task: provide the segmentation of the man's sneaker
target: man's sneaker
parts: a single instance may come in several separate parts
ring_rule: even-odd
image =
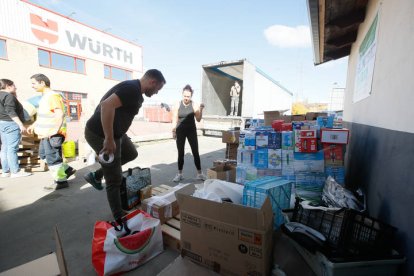
[[[73,175],[74,173],[75,175],[76,169],[73,169],[75,168],[69,166],[65,171],[66,175],[66,178],[69,179],[69,177]]]
[[[181,173],[177,173],[175,177],[173,178],[173,182],[178,182],[182,180],[183,179],[183,175]]]
[[[2,172],[2,173],[1,177],[4,178],[5,178],[10,176],[10,172]]]
[[[24,172],[25,171],[20,171],[16,173],[11,173],[10,178],[14,178],[25,177],[32,175],[32,173]]]
[[[93,172],[89,172],[88,174],[84,175],[84,179],[89,183],[96,189],[98,190],[102,190],[103,188],[102,184],[102,180],[100,179],[96,179],[95,177],[95,173]]]
[[[54,181],[53,183],[47,186],[44,186],[44,189],[47,190],[57,190],[69,187],[69,185],[67,181]]]
[[[206,180],[206,176],[202,173],[201,174],[197,174],[196,178],[197,180],[201,180],[205,181]]]

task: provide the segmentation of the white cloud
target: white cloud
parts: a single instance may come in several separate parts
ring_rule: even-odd
[[[264,34],[268,42],[272,45],[283,48],[305,48],[311,46],[311,41],[310,30],[308,26],[300,25],[302,26],[292,27],[281,25],[274,25],[269,27],[264,30]]]

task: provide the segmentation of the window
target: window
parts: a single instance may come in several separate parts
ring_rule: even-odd
[[[5,59],[7,58],[7,54],[6,41],[2,39],[0,39],[0,58]]]
[[[115,67],[107,65],[104,65],[104,77],[110,79],[121,81],[128,80],[132,79],[132,72],[130,71]]]
[[[53,52],[44,50],[39,48],[38,53],[39,59],[39,63],[41,66],[67,71],[78,73],[85,74],[85,61],[82,59]]]

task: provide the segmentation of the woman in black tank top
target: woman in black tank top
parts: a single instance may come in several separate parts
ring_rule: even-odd
[[[182,96],[183,98],[173,110],[173,121],[172,123],[173,127],[172,131],[174,140],[175,138],[178,152],[178,172],[172,181],[178,182],[184,178],[182,173],[184,162],[184,154],[185,142],[187,138],[190,145],[194,160],[195,165],[197,170],[197,174],[196,178],[200,180],[206,180],[201,170],[201,163],[198,148],[198,142],[196,125],[195,120],[200,123],[202,116],[202,111],[204,108],[204,104],[196,106],[192,100],[193,90],[190,85],[186,85],[183,89]]]

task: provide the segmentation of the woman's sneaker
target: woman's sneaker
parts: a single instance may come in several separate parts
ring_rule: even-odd
[[[3,178],[10,177],[10,172],[2,172],[1,178],[2,177]]]
[[[94,172],[89,172],[88,174],[84,175],[84,179],[89,183],[96,189],[98,190],[102,190],[103,188],[102,183],[102,179],[97,179]]]
[[[206,176],[202,173],[201,174],[197,174],[196,178],[197,180],[201,180],[205,181],[206,180]]]
[[[178,182],[182,180],[183,179],[183,175],[179,173],[178,172],[174,178],[173,177],[173,182]]]
[[[25,177],[32,175],[32,173],[25,172],[20,170],[21,171],[19,171],[16,173],[11,173],[10,178],[14,178]]]

